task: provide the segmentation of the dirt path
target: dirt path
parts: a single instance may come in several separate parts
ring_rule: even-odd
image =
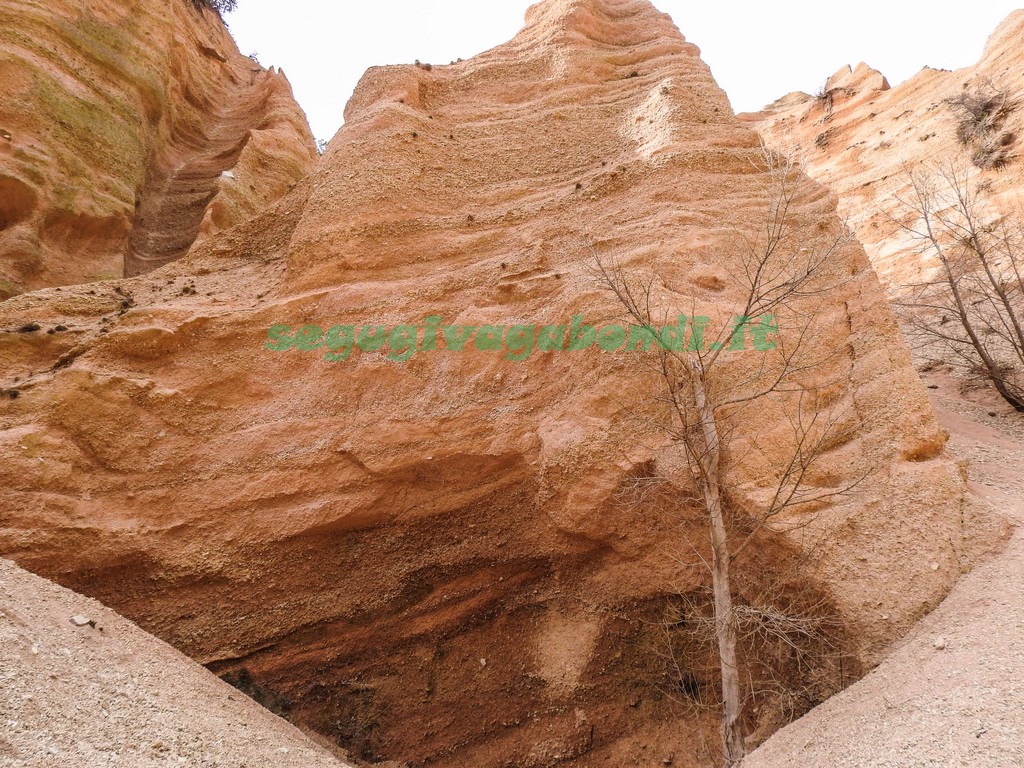
[[[923,620],[886,661],[862,681],[777,734],[743,763],[744,768],[919,768],[1021,768],[1024,764],[1024,418],[992,399],[972,402],[960,396],[950,379],[937,375],[924,377],[936,387],[932,400],[942,425],[951,433],[950,449],[958,458],[970,460],[971,493],[1011,519],[1016,527],[1007,548],[962,579],[939,608]]]
[[[184,256],[196,239],[208,205],[218,192],[218,182],[224,172],[234,167],[249,138],[249,130],[254,127],[254,116],[265,111],[268,89],[262,86],[269,74],[252,72],[249,85],[241,85],[223,94],[223,108],[208,116],[201,135],[179,137],[171,142],[173,157],[157,158],[144,187],[125,259],[125,276],[133,276],[147,272]]]

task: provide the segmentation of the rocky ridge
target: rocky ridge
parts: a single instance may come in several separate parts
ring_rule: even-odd
[[[830,77],[819,94],[791,93],[757,113],[744,114],[739,117],[777,147],[797,153],[806,160],[807,172],[839,196],[839,213],[850,222],[885,286],[896,292],[920,280],[934,264],[928,256],[922,257],[898,225],[909,213],[895,198],[908,196],[908,172],[951,163],[985,186],[997,211],[1010,212],[1023,207],[1021,141],[1024,134],[1024,90],[1021,86],[1024,9],[1011,14],[992,34],[977,65],[955,71],[926,68],[907,81],[891,89],[885,76],[861,62],[856,68],[844,67]],[[974,92],[1005,94],[1009,112],[998,136],[1008,163],[982,170],[972,163],[973,150],[959,141],[957,112],[949,100]]]

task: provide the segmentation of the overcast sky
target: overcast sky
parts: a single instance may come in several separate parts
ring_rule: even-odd
[[[883,72],[894,86],[925,66],[953,69],[975,63],[995,26],[1020,4],[1020,0],[869,0],[820,4],[793,0],[717,2],[713,0],[653,0],[659,9],[670,14],[687,39],[701,47],[703,57],[738,111],[752,111],[793,90],[815,92],[839,67],[864,61]],[[371,65],[423,62],[444,63],[471,56],[508,40],[521,28],[529,0],[375,0],[351,2],[332,0],[238,0],[238,9],[226,18],[243,54],[256,53],[262,65],[283,67],[318,139],[330,139],[342,124],[342,111],[362,73]]]

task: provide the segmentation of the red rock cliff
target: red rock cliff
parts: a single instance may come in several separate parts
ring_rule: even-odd
[[[0,551],[38,572],[97,597],[220,672],[245,671],[290,704],[293,719],[331,735],[361,757],[449,765],[548,765],[585,760],[648,766],[674,752],[677,764],[691,764],[716,731],[714,717],[678,707],[678,693],[714,689],[714,676],[673,677],[658,643],[673,597],[706,584],[704,522],[679,493],[629,500],[631,489],[678,459],[678,451],[636,420],[654,389],[635,353],[550,352],[515,363],[494,352],[420,352],[404,363],[368,353],[329,363],[321,352],[267,352],[267,328],[276,324],[419,324],[434,314],[453,324],[565,324],[578,312],[599,323],[619,320],[622,312],[590,276],[591,248],[640,275],[655,271],[658,309],[728,315],[737,310],[736,270],[743,236],[756,236],[771,209],[756,133],[740,125],[696,49],[647,0],[548,0],[530,9],[525,29],[507,44],[455,65],[374,67],[365,75],[347,108],[345,125],[312,175],[269,210],[198,245],[187,258],[135,279],[28,294],[0,304],[0,383],[0,454],[12,479],[0,489]],[[813,528],[830,542],[806,587],[839,615],[851,670],[877,659],[881,648],[944,595],[964,561],[963,478],[951,460],[876,277],[859,246],[850,242],[834,255],[827,295],[808,306],[830,363],[815,382],[847,415],[815,481],[825,488],[866,477],[851,497],[820,510]],[[726,468],[735,509],[757,504],[782,456],[789,411],[763,408],[736,428],[749,453]],[[808,539],[795,534],[763,537],[750,555],[750,591],[809,552]],[[833,197],[806,178],[793,213],[826,240],[841,231]],[[766,710],[750,717],[768,730],[775,722]],[[736,382],[748,373],[749,358],[736,358]]]
[[[755,128],[776,145],[796,149],[806,157],[808,173],[838,194],[840,214],[849,220],[885,285],[895,291],[919,281],[933,262],[920,256],[919,250],[895,222],[907,215],[895,196],[907,197],[908,171],[951,162],[968,170],[974,179],[985,184],[998,210],[1010,211],[1021,207],[1022,169],[1020,137],[1024,136],[1024,94],[1020,74],[1024,65],[1024,10],[1012,13],[992,35],[978,64],[954,72],[927,68],[893,89],[881,74],[862,63],[852,71],[848,66],[831,77],[818,97],[800,93],[790,94],[757,113],[740,116],[744,123]],[[948,100],[980,89],[1006,94],[1010,112],[999,134],[1008,163],[984,170],[971,163],[972,150],[959,142],[957,113]]]
[[[183,256],[201,229],[207,232],[233,225],[276,199],[311,169],[317,157],[309,128],[282,74],[267,71],[240,53],[219,18],[209,10],[199,11],[190,0],[132,0],[37,3],[24,0],[0,1],[0,298],[41,287],[74,284],[138,273]]]

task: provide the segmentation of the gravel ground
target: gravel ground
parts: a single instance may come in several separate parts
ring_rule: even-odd
[[[99,603],[48,582],[0,558],[0,765],[4,768],[59,768],[113,766],[140,768],[172,766],[230,768],[342,768],[346,765],[313,743],[293,726],[278,718],[183,655]]]
[[[956,391],[956,383],[937,374],[933,377],[935,411],[951,435],[950,450],[958,458],[970,460],[971,493],[981,503],[988,503],[1011,519],[1016,529],[1006,548],[963,578],[939,608],[923,620],[868,677],[777,734],[744,761],[743,768],[999,768],[1024,767],[1024,525],[1024,419],[992,398],[965,399]]]

